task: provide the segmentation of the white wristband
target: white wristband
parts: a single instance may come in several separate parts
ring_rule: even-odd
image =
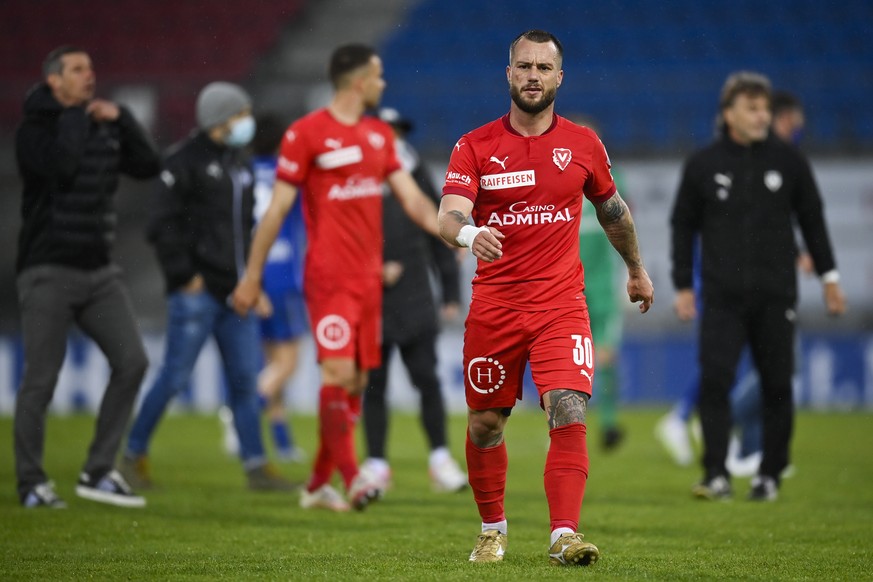
[[[834,283],[839,283],[840,279],[840,274],[836,269],[832,269],[821,276],[821,280],[823,284]]]
[[[488,231],[488,227],[484,226],[480,227],[476,227],[471,225],[466,225],[461,228],[456,240],[461,247],[472,247],[475,237],[481,232]]]

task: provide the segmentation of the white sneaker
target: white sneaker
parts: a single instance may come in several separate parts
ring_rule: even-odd
[[[218,415],[222,425],[223,433],[223,447],[226,453],[231,456],[238,456],[240,449],[239,439],[233,419],[233,413],[229,407],[225,406],[221,406],[218,411]]]
[[[750,454],[744,457],[740,456],[741,445],[737,437],[732,435],[728,448],[728,454],[725,463],[726,468],[732,477],[741,478],[756,476],[762,459],[762,452],[758,451]]]
[[[454,459],[449,457],[430,467],[429,472],[433,490],[437,492],[444,492],[448,493],[457,492],[465,488],[468,483],[467,475],[461,470]]]
[[[327,509],[336,512],[344,512],[349,511],[350,507],[348,503],[344,500],[341,494],[328,484],[326,484],[312,492],[308,492],[305,488],[302,490],[299,504],[301,508],[308,509]]]
[[[360,465],[360,470],[366,473],[369,480],[373,482],[378,488],[382,490],[383,494],[393,486],[392,479],[392,471],[386,460],[368,458]]]
[[[384,483],[376,476],[365,467],[361,466],[357,475],[353,480],[349,489],[348,494],[352,507],[359,511],[364,510],[369,504],[379,500],[384,496]]]
[[[656,425],[655,430],[655,435],[676,463],[681,466],[686,466],[692,463],[693,459],[693,453],[686,424],[675,413],[669,413],[660,419]]]

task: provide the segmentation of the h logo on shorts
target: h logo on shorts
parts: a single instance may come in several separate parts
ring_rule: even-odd
[[[484,394],[492,393],[501,388],[505,381],[506,373],[503,365],[496,359],[489,357],[478,357],[471,359],[468,365],[467,374],[470,385],[475,391]]]

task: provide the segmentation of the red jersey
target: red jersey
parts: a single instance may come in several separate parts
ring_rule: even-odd
[[[303,117],[290,126],[282,140],[276,178],[296,186],[302,198],[307,235],[307,250],[305,262],[305,277],[354,279],[360,276],[375,276],[381,279],[383,234],[382,227],[382,184],[391,173],[401,168],[395,154],[393,134],[389,125],[375,118],[365,117],[352,126],[340,123],[324,108]]]
[[[556,115],[551,127],[540,136],[522,136],[512,128],[507,115],[463,136],[454,147],[447,171],[443,194],[462,195],[474,202],[472,217],[475,225],[495,227],[507,237],[502,242],[503,256],[492,263],[479,261],[473,284],[473,298],[524,311],[535,311],[582,304],[584,287],[583,270],[579,257],[579,226],[582,208],[582,194],[594,202],[603,202],[616,192],[605,148],[594,132]]]

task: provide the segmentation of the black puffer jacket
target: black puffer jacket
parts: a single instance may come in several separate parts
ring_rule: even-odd
[[[19,171],[23,181],[22,218],[17,263],[18,272],[37,264],[55,264],[90,270],[109,264],[117,220],[114,199],[120,173],[143,179],[157,175],[160,170],[160,156],[130,112],[123,107],[117,121],[97,123],[86,114],[84,107],[62,107],[45,84],[40,84],[29,93],[24,104],[25,118],[17,133],[16,149]]]
[[[250,245],[254,219],[253,175],[248,159],[238,150],[214,143],[204,132],[196,132],[185,141],[169,150],[161,177],[158,201],[148,231],[149,240],[154,244],[166,281],[167,292],[173,292],[184,286],[198,273],[203,277],[208,291],[223,302],[232,291],[243,272]]]

